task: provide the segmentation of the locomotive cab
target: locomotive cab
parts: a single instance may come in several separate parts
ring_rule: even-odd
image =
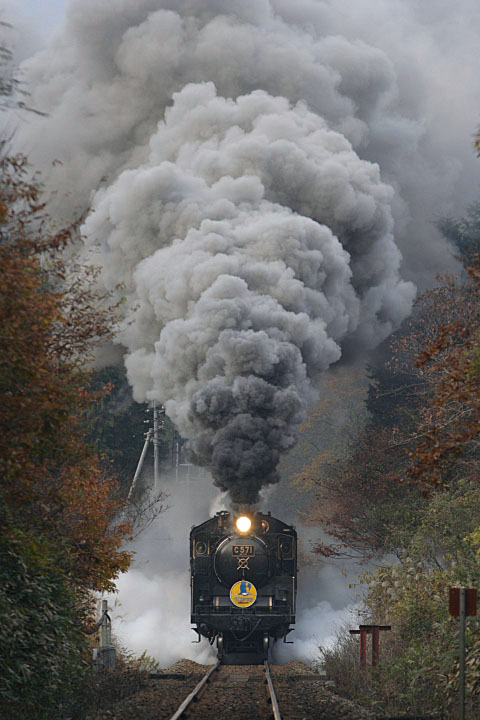
[[[222,511],[201,525],[193,527],[190,536],[191,586],[191,621],[198,635],[208,638],[211,643],[217,642],[218,656],[227,664],[256,664],[264,661],[273,642],[286,637],[295,621],[295,607],[297,576],[297,536],[294,528],[267,514],[257,512],[238,515]]]

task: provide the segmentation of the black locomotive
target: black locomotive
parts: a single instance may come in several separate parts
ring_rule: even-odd
[[[297,536],[295,528],[267,514],[257,512],[237,515],[221,510],[216,516],[193,528],[190,535],[191,591],[191,621],[198,635],[208,638],[211,644],[217,639],[218,656],[227,664],[258,664],[267,659],[269,648],[275,641],[283,638],[284,642],[295,621],[295,612],[297,577]]]

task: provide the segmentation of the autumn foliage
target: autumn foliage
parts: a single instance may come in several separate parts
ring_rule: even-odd
[[[319,541],[316,550],[325,557],[353,557],[362,562],[373,559],[380,567],[363,575],[364,601],[359,610],[360,622],[390,624],[393,629],[383,641],[382,666],[352,679],[352,669],[358,662],[358,648],[347,633],[335,648],[323,650],[325,665],[343,691],[387,714],[434,712],[440,718],[451,718],[458,700],[458,622],[448,616],[448,588],[453,586],[478,587],[480,572],[480,293],[480,260],[469,245],[463,277],[439,277],[437,286],[420,296],[413,316],[391,340],[388,365],[371,369],[367,420],[336,460],[323,467],[316,479],[317,502],[311,515],[331,537]],[[475,718],[480,712],[480,639],[478,618],[470,618],[467,629],[467,711]]]
[[[455,247],[463,268],[459,277],[447,276],[437,278],[436,286],[419,296],[413,315],[391,339],[383,354],[389,359],[370,368],[366,419],[327,463],[314,460],[303,472],[316,489],[309,520],[322,528],[315,550],[329,559],[356,558],[360,563],[373,560],[378,568],[363,573],[357,581],[359,622],[391,625],[392,629],[382,640],[382,665],[360,673],[358,666],[358,643],[346,632],[339,635],[337,646],[321,649],[325,670],[337,682],[337,689],[383,715],[430,715],[443,719],[456,717],[459,685],[458,621],[448,615],[448,587],[480,587],[480,203],[474,204],[463,218],[440,220],[438,228]],[[466,716],[480,718],[480,619],[468,618],[466,636]],[[480,134],[476,137],[476,149],[480,155]]]
[[[10,508],[28,526],[64,544],[66,570],[75,572],[78,583],[85,588],[107,589],[113,576],[128,565],[128,557],[120,548],[126,527],[118,526],[112,530],[110,524],[118,508],[111,500],[113,481],[105,477],[101,462],[85,443],[85,409],[97,399],[87,391],[90,374],[87,368],[95,345],[110,333],[111,316],[104,299],[94,289],[92,271],[64,259],[66,249],[73,240],[74,227],[56,231],[50,227],[36,187],[22,179],[24,163],[6,158],[3,163],[0,261],[2,269],[2,289],[0,299],[0,393],[2,408],[0,423],[0,463],[4,498]]]
[[[475,264],[468,268],[468,281],[464,286],[456,288],[457,307],[461,309],[461,317],[454,322],[445,323],[434,342],[429,343],[416,361],[416,366],[423,373],[432,378],[433,391],[431,400],[422,417],[417,430],[418,438],[415,447],[410,453],[412,464],[408,469],[409,477],[426,486],[442,486],[453,483],[467,469],[470,462],[478,459],[480,427],[480,266],[477,258]]]
[[[115,479],[107,476],[102,458],[86,443],[88,409],[107,389],[91,393],[91,363],[96,345],[111,334],[115,307],[96,289],[95,271],[75,261],[76,227],[56,228],[46,212],[37,183],[27,179],[26,161],[21,158],[2,158],[0,186],[0,266],[2,270],[0,294],[0,508],[0,528],[4,561],[1,580],[0,603],[2,647],[11,654],[2,661],[2,692],[8,702],[10,717],[63,717],[61,707],[68,716],[75,716],[71,704],[72,683],[80,676],[86,631],[91,621],[89,606],[90,591],[112,590],[115,577],[129,566],[129,554],[121,545],[131,530],[127,524],[118,522],[120,503],[114,499]]]

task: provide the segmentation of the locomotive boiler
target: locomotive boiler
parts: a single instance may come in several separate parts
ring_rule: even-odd
[[[257,664],[267,660],[269,649],[274,642],[281,639],[285,642],[295,620],[295,611],[297,580],[297,536],[295,528],[268,514],[257,512],[236,515],[222,510],[205,522],[191,529],[190,539],[191,585],[191,621],[199,637],[204,636],[213,644],[216,640],[219,658],[226,664]]]

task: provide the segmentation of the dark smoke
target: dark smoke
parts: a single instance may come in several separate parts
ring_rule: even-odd
[[[126,363],[135,398],[160,400],[188,443],[194,460],[211,466],[216,482],[238,502],[254,502],[262,486],[275,481],[279,455],[291,448],[313,392],[314,377],[340,359],[344,345],[357,354],[376,346],[408,315],[416,289],[400,279],[401,247],[407,259],[407,276],[421,279],[451,265],[451,255],[425,220],[456,189],[461,166],[439,151],[446,141],[441,122],[434,124],[444,93],[435,91],[435,72],[454,73],[443,59],[451,36],[470,48],[468,23],[461,24],[463,9],[453,16],[444,3],[435,10],[435,41],[422,43],[431,31],[416,3],[286,0],[123,0],[109,5],[92,0],[72,0],[66,27],[47,49],[24,64],[34,106],[50,115],[31,119],[18,134],[20,144],[44,168],[56,157],[63,162],[50,171],[49,187],[71,189],[70,197],[57,196],[58,212],[66,213],[92,203],[84,228],[88,252],[104,267],[103,281],[110,289],[123,282],[127,298],[125,321],[117,340],[126,348]],[[394,218],[400,241],[394,241]],[[428,136],[425,112],[432,128]]]

